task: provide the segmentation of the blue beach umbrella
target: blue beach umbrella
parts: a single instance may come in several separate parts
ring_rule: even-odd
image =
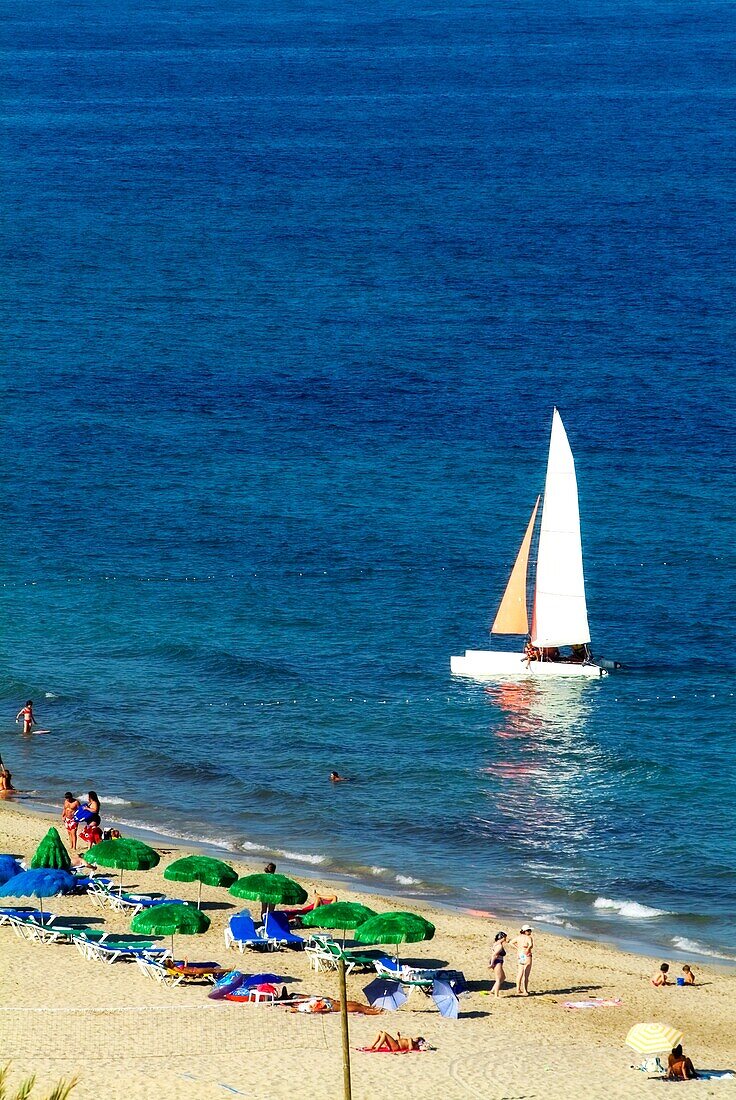
[[[4,884],[14,877],[22,873],[23,869],[15,857],[2,854],[0,857],[0,885]]]
[[[62,894],[73,893],[78,887],[78,882],[75,876],[64,870],[48,868],[38,868],[21,872],[0,887],[0,897],[39,897],[41,913],[43,917],[43,899]]]
[[[399,982],[377,977],[363,989],[370,1004],[374,1007],[394,1011],[401,1007],[408,999]]]
[[[442,1016],[449,1019],[458,1019],[459,1000],[448,983],[435,978],[432,987],[432,998],[437,1006]]]
[[[248,988],[263,984],[281,984],[285,980],[281,977],[271,973],[263,973],[250,976],[246,976],[242,985]]]

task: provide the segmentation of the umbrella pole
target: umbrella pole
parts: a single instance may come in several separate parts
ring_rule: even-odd
[[[39,896],[39,904],[41,915],[41,923],[43,926],[44,922],[44,921],[43,898]]]
[[[201,899],[202,883],[199,879],[198,888],[198,896],[197,907],[199,911],[201,908]]]
[[[340,998],[341,1008],[341,1023],[343,1066],[343,1092],[344,1100],[352,1100],[348,1019],[347,1004],[346,973],[344,957],[339,959]]]
[[[171,938],[171,958],[172,964],[173,964],[175,960],[174,953],[174,934],[172,931]]]

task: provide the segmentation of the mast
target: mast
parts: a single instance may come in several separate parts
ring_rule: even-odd
[[[537,558],[536,581],[532,628],[532,643],[539,648],[590,643],[590,637],[585,594],[577,483],[573,456],[559,412],[554,408]]]

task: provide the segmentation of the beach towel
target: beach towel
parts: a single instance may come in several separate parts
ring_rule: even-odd
[[[722,1081],[734,1079],[734,1073],[730,1071],[696,1071],[697,1073],[695,1080],[702,1081]],[[650,1077],[649,1080],[654,1080],[680,1084],[687,1084],[691,1082],[680,1078],[672,1078],[665,1076]]]
[[[575,1001],[564,1001],[563,1006],[567,1009],[589,1009],[601,1007],[619,1007],[623,1003],[621,998],[591,998]]]

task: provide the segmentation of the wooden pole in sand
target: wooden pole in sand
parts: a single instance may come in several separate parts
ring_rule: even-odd
[[[340,996],[341,1008],[341,1022],[343,1065],[343,1090],[344,1100],[352,1100],[350,1060],[349,1036],[347,1002],[345,959],[340,958],[339,963]]]

